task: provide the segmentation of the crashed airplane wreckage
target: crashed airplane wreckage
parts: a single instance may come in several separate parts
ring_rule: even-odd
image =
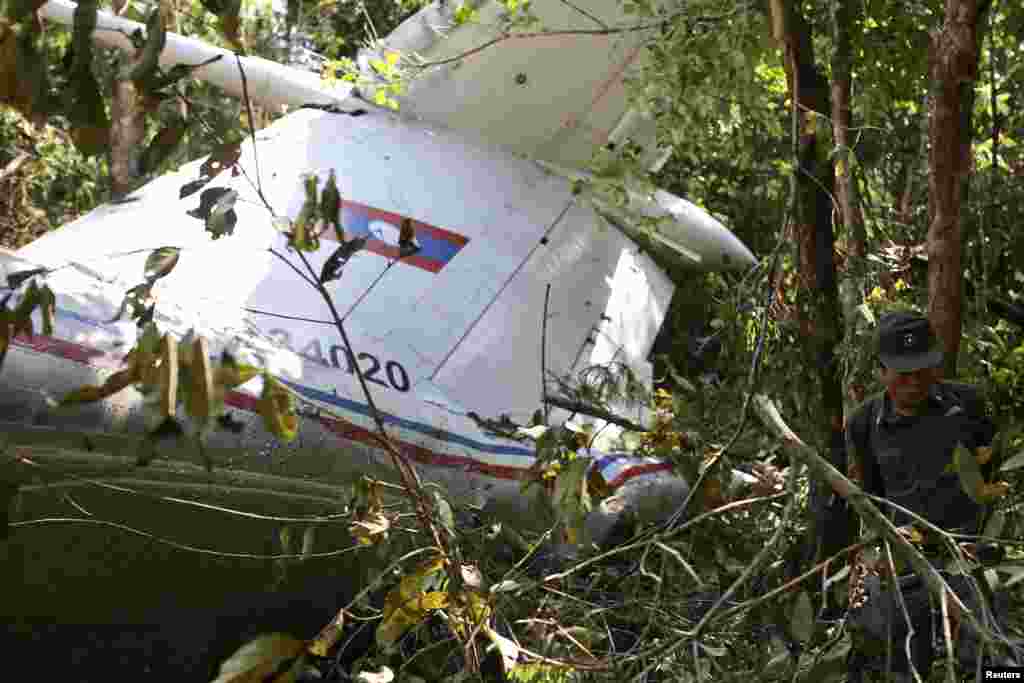
[[[168,33],[161,65],[210,63],[193,74],[240,96],[242,68],[255,103],[298,107],[242,145],[236,164],[244,173],[196,160],[0,259],[0,284],[6,280],[13,305],[35,286],[55,294],[53,328],[13,339],[0,375],[0,412],[12,441],[45,433],[142,434],[154,428],[142,394],[131,386],[97,403],[54,409],[53,401],[86,384],[100,384],[122,368],[142,329],[121,310],[127,291],[145,281],[155,306],[150,313],[161,334],[219,360],[222,352],[264,369],[299,402],[298,434],[290,443],[277,444],[257,412],[264,381],[259,375],[225,393],[234,428],[210,432],[204,445],[216,471],[276,460],[275,473],[339,485],[365,474],[393,477],[390,461],[376,440],[373,413],[359,385],[362,374],[392,442],[416,465],[423,480],[442,483],[454,499],[472,502],[518,524],[537,518],[520,486],[537,459],[532,442],[501,437],[482,426],[478,415],[526,424],[542,400],[541,374],[566,379],[588,366],[622,362],[649,385],[652,373],[647,358],[674,291],[670,280],[627,235],[644,219],[659,218],[653,236],[699,269],[739,269],[754,263],[754,257],[727,229],[703,210],[666,192],[633,193],[624,208],[574,186],[595,148],[629,140],[643,147],[651,168],[663,163],[667,153],[654,147],[651,121],[627,109],[623,79],[642,57],[644,31],[506,41],[462,59],[446,60],[491,38],[503,8],[491,1],[479,6],[480,22],[452,26],[452,9],[435,3],[407,20],[378,46],[379,51],[439,62],[412,81],[396,113],[367,103],[367,87],[330,89],[314,75]],[[688,487],[664,462],[594,451],[590,467],[600,473],[621,504],[592,513],[595,540],[628,508],[646,520],[661,519],[684,499]],[[314,194],[335,183],[341,195],[336,216],[305,257],[324,281],[352,345],[346,350],[328,305],[302,276],[293,233],[311,186]],[[100,12],[94,37],[99,43],[125,48],[138,24]],[[534,8],[544,26],[572,28],[586,20],[566,3],[536,2]],[[64,0],[51,0],[40,12],[47,19],[70,24],[75,6]],[[618,2],[604,0],[587,8],[610,26],[624,22]],[[211,212],[231,212],[230,229],[208,233]],[[362,249],[337,260],[341,240],[357,240]],[[196,459],[187,438],[177,457]]]

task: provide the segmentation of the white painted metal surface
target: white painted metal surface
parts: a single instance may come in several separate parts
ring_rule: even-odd
[[[566,175],[521,155],[523,151],[557,161],[582,159],[583,133],[613,128],[622,108],[589,104],[587,126],[548,125],[586,95],[551,102],[550,112],[528,97],[512,113],[519,154],[496,123],[461,130],[459,116],[441,126],[374,109],[361,116],[306,110],[291,113],[257,135],[257,146],[243,145],[242,177],[225,172],[210,184],[238,190],[238,225],[233,235],[212,242],[201,222],[185,213],[198,204],[198,195],[179,200],[179,187],[198,176],[199,160],[151,182],[122,202],[102,207],[41,238],[2,262],[6,272],[39,265],[57,269],[47,277],[58,298],[58,324],[54,336],[18,339],[0,375],[0,414],[17,422],[142,431],[138,394],[131,389],[92,411],[52,413],[43,400],[115,370],[135,340],[131,322],[109,323],[126,289],[139,283],[148,250],[173,245],[184,250],[175,271],[157,284],[159,326],[180,336],[192,329],[213,341],[214,350],[228,346],[256,355],[321,413],[303,419],[299,443],[279,452],[320,452],[341,479],[382,466],[381,453],[369,445],[373,424],[350,365],[356,362],[367,376],[391,435],[430,479],[445,483],[453,494],[525,514],[518,481],[535,460],[529,446],[488,436],[466,413],[525,421],[541,402],[541,314],[546,286],[551,285],[546,369],[563,377],[588,364],[620,359],[648,378],[647,356],[673,290],[666,276],[607,217],[619,224],[638,214],[670,216],[663,238],[688,255],[696,268],[744,268],[754,258],[722,225],[695,206],[665,193],[632,197],[630,206],[616,210],[572,194]],[[348,233],[368,236],[369,249],[354,256],[330,291],[348,326],[356,358],[347,358],[324,303],[290,268],[268,252],[272,247],[297,262],[251,183],[258,181],[275,213],[295,217],[303,200],[301,175],[314,172],[322,180],[334,169],[345,202],[341,216]],[[668,474],[666,464],[597,453],[597,468],[638,508],[657,516],[668,511],[687,485]],[[302,103],[317,95],[344,104],[305,77],[246,62],[252,96],[264,103]],[[256,387],[245,387],[228,400],[248,425],[242,435],[219,434],[216,446],[251,457],[266,452],[268,436],[252,413]],[[564,42],[531,64],[586,62],[608,71],[628,46],[602,62],[594,56],[606,48]],[[487,68],[469,79],[446,81],[468,100],[504,97],[485,82],[502,63],[489,61]],[[163,63],[198,62],[210,56],[203,45],[170,36]],[[397,227],[405,216],[413,220],[422,252],[396,263]],[[198,74],[235,93],[237,67]],[[70,3],[51,0],[46,15],[67,22]],[[309,257],[316,271],[337,245],[325,237],[321,250]],[[430,100],[415,88],[409,97],[423,115]],[[529,55],[509,52],[512,62]],[[437,109],[428,118],[447,118]]]

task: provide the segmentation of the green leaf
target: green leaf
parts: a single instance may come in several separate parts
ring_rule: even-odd
[[[48,336],[53,336],[56,310],[56,296],[47,284],[39,288],[38,304],[41,311],[43,327],[43,335]]]
[[[240,160],[242,140],[240,137],[238,139],[226,141],[213,150],[209,157],[204,161],[200,168],[200,172],[202,176],[207,176],[211,178],[222,171],[235,165]]]
[[[159,56],[163,51],[166,41],[166,29],[161,7],[157,6],[151,13],[147,21],[145,42],[140,53],[130,65],[130,69],[127,75],[129,79],[141,84],[145,83],[154,76],[158,67]]]
[[[451,536],[455,536],[455,520],[452,508],[448,501],[437,491],[432,491],[434,500],[434,510],[439,522]]]
[[[9,534],[9,528],[11,504],[18,492],[19,485],[14,482],[0,481],[0,540],[6,539]]]
[[[264,373],[263,380],[263,390],[257,405],[258,411],[262,416],[267,430],[285,442],[290,442],[296,438],[298,427],[298,417],[294,405],[294,399],[290,391],[280,382],[268,373]]]
[[[1005,526],[1007,520],[1006,515],[1002,510],[997,510],[992,515],[985,527],[983,534],[983,536],[991,538],[998,538],[1002,532]]]
[[[341,223],[341,208],[342,202],[340,192],[337,185],[335,171],[331,168],[320,197],[320,214],[324,221],[334,228],[336,237],[339,243],[345,243],[344,229]]]
[[[206,231],[212,233],[213,239],[232,234],[237,221],[237,216],[233,207],[239,197],[237,191],[223,187],[205,189],[200,196],[200,206],[187,212],[192,217],[204,220]]]
[[[175,116],[173,120],[156,134],[145,149],[140,160],[141,169],[143,173],[151,173],[157,170],[166,161],[170,158],[181,142],[187,127],[185,119]]]
[[[177,264],[180,254],[180,249],[176,247],[168,247],[159,248],[150,253],[146,261],[144,271],[144,278],[147,282],[151,283],[169,274]]]
[[[1024,467],[1024,452],[1021,452],[1009,459],[1000,467],[1000,471],[1008,471]]]
[[[592,500],[587,487],[587,474],[591,460],[589,457],[575,456],[570,459],[569,463],[563,465],[556,478],[553,495],[554,506],[565,529],[567,542],[573,544],[577,542],[585,518],[592,508]]]
[[[318,178],[313,174],[309,174],[303,179],[305,199],[297,217],[292,224],[292,228],[288,242],[289,247],[301,251],[314,252],[319,249],[318,221],[319,213],[318,190]]]
[[[797,597],[794,603],[791,616],[790,629],[791,635],[797,640],[801,642],[809,642],[813,636],[814,630],[814,612],[812,603],[809,595],[806,591],[802,591]]]
[[[506,675],[515,669],[519,656],[520,648],[514,641],[499,634],[488,624],[485,623],[482,628],[485,635],[496,647],[500,653],[503,669]]]
[[[1010,574],[1012,576],[1001,586],[1004,588],[1008,588],[1024,580],[1024,565],[1016,564],[1001,564],[993,568],[999,572]]]
[[[295,681],[301,667],[305,644],[300,640],[285,634],[271,634],[259,637],[243,646],[221,665],[219,675],[212,683],[290,683]]]
[[[308,559],[313,554],[315,545],[316,527],[314,526],[309,526],[304,530],[301,551],[302,559]]]
[[[962,445],[958,444],[954,451],[954,465],[959,475],[962,488],[967,495],[974,501],[980,503],[984,502],[979,497],[985,483],[976,458],[973,453]]]
[[[703,651],[713,657],[722,657],[728,655],[728,650],[724,647],[713,647],[703,642],[698,641],[698,647]]]

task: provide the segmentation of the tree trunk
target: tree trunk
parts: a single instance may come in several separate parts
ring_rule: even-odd
[[[139,87],[134,81],[126,78],[120,78],[113,83],[111,106],[110,166],[111,178],[111,190],[114,198],[120,198],[132,191],[140,179],[140,155],[144,148],[146,128],[145,123],[146,113]]]
[[[962,321],[962,210],[966,180],[970,170],[970,141],[969,112],[964,109],[970,101],[978,71],[981,18],[988,4],[977,0],[946,0],[944,24],[933,36],[930,57],[932,84],[932,104],[929,128],[929,227],[927,241],[929,260],[929,318],[942,344],[946,356],[944,364],[947,376],[955,376]]]
[[[832,17],[834,44],[831,65],[832,69],[831,104],[833,135],[836,148],[836,160],[837,193],[842,221],[846,231],[850,255],[855,261],[864,259],[867,253],[865,228],[857,193],[857,187],[850,169],[851,147],[850,147],[852,71],[852,44],[851,33],[860,4],[847,0],[832,0]]]
[[[819,394],[808,403],[820,407],[818,435],[820,445],[841,443],[843,423],[843,402],[839,369],[834,350],[842,335],[834,253],[833,204],[829,191],[835,180],[828,147],[829,85],[815,61],[810,27],[791,0],[769,0],[774,37],[785,47],[784,66],[787,73],[790,93],[798,107],[800,135],[796,176],[797,194],[794,222],[798,246],[798,264],[800,276],[799,310],[818,380]]]
[[[856,310],[861,302],[865,286],[867,239],[856,182],[850,163],[852,152],[850,145],[852,73],[852,32],[860,5],[848,0],[832,0],[831,15],[833,36],[831,102],[833,137],[836,150],[836,192],[848,247],[844,281],[841,287],[842,309],[846,324],[845,334],[850,338],[856,338],[867,321],[860,320]],[[865,363],[859,363],[846,378],[848,389],[846,399],[848,409],[863,401],[865,393]]]

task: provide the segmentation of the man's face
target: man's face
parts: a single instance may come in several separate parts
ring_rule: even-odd
[[[895,408],[899,414],[914,415],[927,399],[930,387],[936,380],[938,376],[938,368],[928,368],[907,372],[900,372],[883,367],[880,374],[882,383],[886,388]]]

